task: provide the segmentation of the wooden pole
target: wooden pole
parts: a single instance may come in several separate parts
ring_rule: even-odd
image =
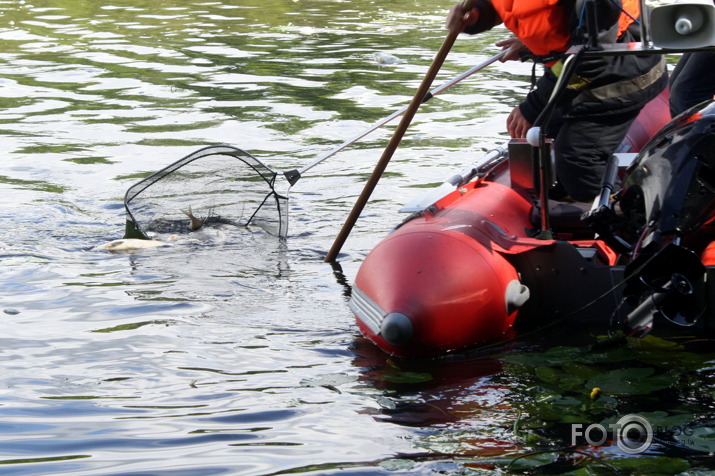
[[[374,169],[335,240],[324,259],[327,262],[333,262],[337,256],[365,206],[405,133],[435,78],[438,73],[461,30],[455,28],[450,30],[434,59],[426,75],[402,118],[391,139]],[[468,0],[462,5],[465,12],[471,10],[475,1]]]

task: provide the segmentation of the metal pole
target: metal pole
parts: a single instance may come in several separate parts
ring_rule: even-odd
[[[649,49],[653,48],[650,25],[650,11],[647,6],[645,0],[640,0],[640,19],[641,39],[642,45],[644,49]]]

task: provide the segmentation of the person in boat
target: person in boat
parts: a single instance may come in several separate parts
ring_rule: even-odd
[[[669,80],[670,88],[670,108],[671,116],[675,117],[686,110],[705,101],[713,99],[715,95],[715,52],[693,52],[683,54],[672,72]]]
[[[647,102],[659,94],[667,85],[667,70],[663,55],[624,55],[582,58],[545,132],[547,136],[553,138],[558,186],[552,192],[552,198],[591,201],[598,193],[606,162],[623,140],[630,125]],[[513,109],[507,119],[507,130],[513,138],[523,138],[547,103],[562,69],[565,52],[573,45],[589,43],[580,21],[585,2],[581,0],[477,0],[475,8],[465,13],[461,4],[454,5],[447,18],[447,27],[471,34],[480,33],[502,23],[514,34],[519,43],[502,42],[501,46],[516,49],[523,44],[521,54],[545,65],[544,72],[523,102]],[[639,40],[640,29],[636,21],[640,15],[639,0],[596,0],[598,43],[625,43]]]

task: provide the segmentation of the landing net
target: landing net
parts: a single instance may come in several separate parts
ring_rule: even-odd
[[[239,226],[257,226],[269,233],[283,238],[287,236],[288,213],[287,197],[278,194],[274,188],[277,174],[246,151],[227,145],[206,147],[193,153],[142,180],[128,189],[125,195],[125,206],[127,213],[127,238],[131,235],[149,237],[159,234],[187,233],[201,228],[225,224]]]

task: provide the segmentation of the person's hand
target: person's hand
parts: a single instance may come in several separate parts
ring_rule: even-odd
[[[528,131],[532,126],[532,125],[524,116],[521,112],[520,108],[517,106],[510,113],[506,121],[507,130],[512,138],[525,138]]]
[[[520,60],[520,52],[527,49],[524,45],[517,37],[512,37],[505,40],[500,41],[495,44],[496,46],[508,51],[504,56],[500,58],[500,61],[503,62],[511,60]]]
[[[449,30],[462,32],[466,27],[471,26],[477,23],[479,16],[479,11],[475,8],[465,12],[463,4],[460,3],[453,6],[448,15],[446,21],[446,25]]]

